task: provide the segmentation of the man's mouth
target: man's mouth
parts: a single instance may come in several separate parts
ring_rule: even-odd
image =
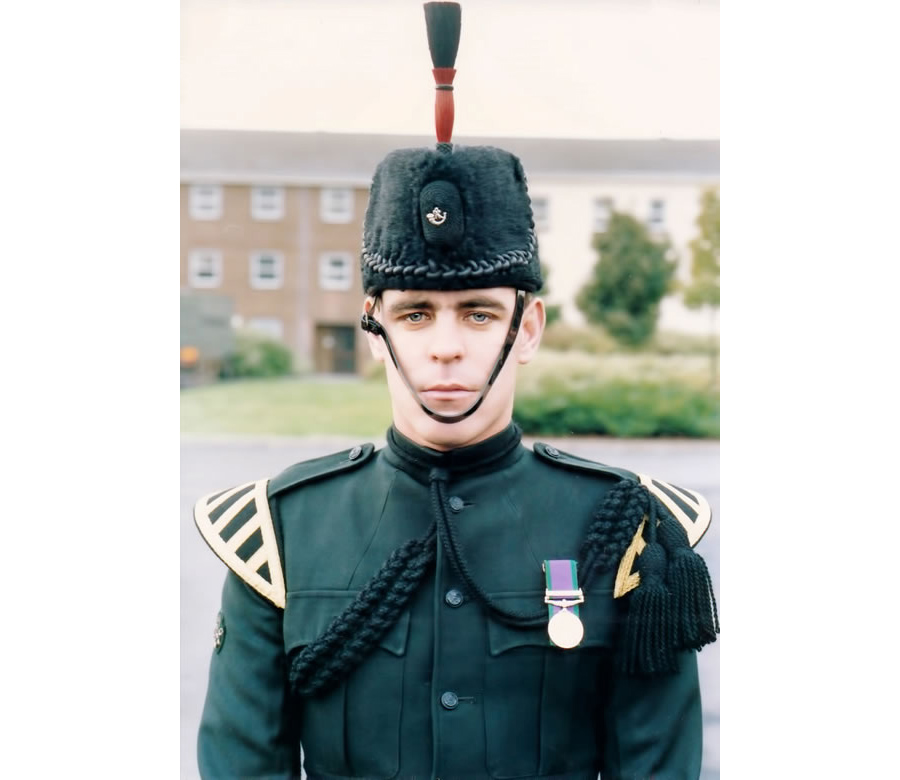
[[[433,402],[444,401],[456,401],[468,398],[476,391],[457,383],[442,383],[429,386],[422,390],[420,394],[425,398]]]

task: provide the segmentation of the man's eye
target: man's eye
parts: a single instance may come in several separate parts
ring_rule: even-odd
[[[473,312],[468,316],[475,322],[481,324],[487,323],[491,319],[491,315],[487,313],[483,312]]]
[[[410,312],[405,317],[406,321],[413,323],[419,323],[423,321],[425,316],[423,312]]]

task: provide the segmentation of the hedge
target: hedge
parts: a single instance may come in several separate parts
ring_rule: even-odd
[[[614,380],[609,382],[571,390],[558,386],[554,388],[544,387],[541,392],[517,395],[513,415],[514,419],[529,435],[605,435],[623,437],[647,437],[678,436],[715,438],[719,436],[719,399],[717,391],[676,384],[639,381]]]
[[[292,354],[289,348],[282,343],[252,332],[243,331],[236,334],[235,350],[222,361],[219,377],[226,379],[277,377],[291,375],[293,368]]]

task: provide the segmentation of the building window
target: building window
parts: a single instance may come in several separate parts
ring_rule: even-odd
[[[320,288],[324,290],[340,290],[345,291],[351,289],[352,279],[352,258],[350,253],[344,252],[327,252],[320,255],[319,268],[319,280]]]
[[[593,219],[592,217],[593,232],[598,233],[603,233],[607,231],[610,219],[613,209],[613,201],[609,198],[598,198],[593,201]]]
[[[248,329],[275,340],[279,341],[283,341],[283,323],[281,319],[274,317],[250,317],[247,322]]]
[[[199,220],[217,220],[222,217],[223,205],[223,193],[221,185],[191,185],[189,189],[189,212],[192,219]]]
[[[273,251],[257,251],[250,254],[250,284],[253,289],[276,289],[281,288],[283,284],[284,266],[282,253]]]
[[[533,220],[535,224],[535,229],[539,231],[547,230],[549,227],[549,200],[545,197],[534,197],[532,201]]]
[[[194,249],[189,252],[188,259],[188,273],[189,285],[194,288],[215,288],[220,286],[222,281],[222,251],[213,249]]]
[[[651,200],[647,225],[651,231],[656,232],[663,230],[665,223],[665,201],[659,199]]]
[[[354,194],[351,188],[326,188],[321,190],[320,197],[320,219],[326,223],[348,223],[353,219],[354,207]]]
[[[281,220],[284,215],[284,208],[285,196],[283,187],[265,186],[253,186],[251,192],[251,215],[253,219],[261,221],[272,221]]]

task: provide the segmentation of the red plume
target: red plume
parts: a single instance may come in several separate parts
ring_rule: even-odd
[[[459,4],[450,2],[431,2],[424,5],[429,46],[433,65],[433,73],[436,85],[435,116],[436,135],[439,143],[450,143],[454,120],[453,80],[456,72],[454,66],[460,37],[461,11]]]

